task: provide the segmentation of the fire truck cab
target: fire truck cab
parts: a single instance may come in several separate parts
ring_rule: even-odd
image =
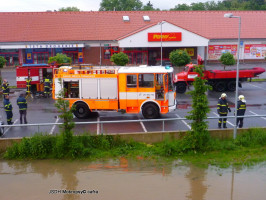
[[[142,112],[143,116],[148,119],[158,118],[162,114],[170,112],[176,109],[176,96],[173,81],[173,68],[169,67],[153,66],[120,67],[91,67],[87,69],[75,69],[70,66],[64,66],[54,70],[54,76],[53,97],[57,99],[64,88],[63,98],[69,101],[70,107],[75,106],[74,115],[78,118],[85,118],[89,116],[92,111],[120,111],[128,113],[137,113]]]

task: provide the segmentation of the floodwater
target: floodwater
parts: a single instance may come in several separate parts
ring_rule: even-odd
[[[120,200],[252,200],[260,200],[265,199],[266,193],[266,162],[252,167],[231,168],[223,169],[215,167],[200,168],[190,165],[185,165],[178,161],[168,163],[151,160],[145,160],[141,158],[133,160],[129,160],[122,158],[117,160],[99,161],[95,162],[81,161],[42,160],[34,161],[0,161],[0,200],[46,200],[50,199],[61,200]]]

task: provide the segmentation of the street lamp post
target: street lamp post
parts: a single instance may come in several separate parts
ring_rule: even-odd
[[[162,65],[162,24],[166,23],[164,22],[166,21],[162,21],[157,24],[160,25],[161,29],[161,39],[160,37],[161,41],[161,67]]]
[[[239,74],[239,57],[240,51],[239,53],[240,49],[240,40],[241,24],[241,17],[239,16],[235,16],[231,13],[228,13],[224,14],[224,17],[227,18],[239,18],[239,22],[238,39],[237,56],[237,67],[236,72],[237,70],[236,77],[236,85],[235,102],[235,120],[234,133],[233,137],[235,140],[237,133],[237,107],[238,91]]]

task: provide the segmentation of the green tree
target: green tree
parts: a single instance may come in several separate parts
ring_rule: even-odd
[[[64,64],[71,64],[72,62],[71,58],[69,57],[67,57],[67,55],[61,53],[57,53],[56,56],[52,57],[49,58],[48,63],[54,63],[60,66],[62,66]]]
[[[180,50],[175,50],[171,52],[169,56],[171,63],[175,66],[179,66],[177,67],[183,66],[191,62],[191,58],[186,51]]]
[[[145,11],[151,11],[158,10],[160,9],[156,9],[152,6],[154,5],[149,1],[146,5],[143,6],[142,10]]]
[[[225,68],[225,66],[230,66],[235,64],[236,62],[233,55],[229,52],[225,52],[227,53],[223,53],[219,60],[224,66],[224,70]]]
[[[65,100],[64,97],[65,92],[66,92],[64,88],[63,87],[57,95],[57,99],[55,105],[55,106],[60,114],[59,117],[59,118],[63,120],[63,124],[59,126],[60,128],[60,140],[58,140],[57,145],[58,157],[62,157],[67,156],[64,154],[68,154],[71,148],[73,137],[73,133],[72,129],[73,129],[75,125],[73,121],[73,112],[75,108],[73,105],[70,109],[69,106],[69,101]],[[59,79],[59,82],[62,88],[62,81],[63,80]]]
[[[209,1],[204,3],[205,5],[205,9],[208,10],[221,10],[218,5],[219,4],[214,1]]]
[[[189,120],[192,120],[191,125],[191,131],[188,131],[186,137],[185,135],[184,141],[188,144],[184,146],[186,146],[190,149],[197,150],[204,150],[204,149],[207,145],[210,139],[210,136],[208,130],[208,122],[206,121],[207,117],[207,113],[209,113],[210,109],[208,105],[208,99],[206,93],[208,89],[211,89],[211,86],[205,84],[206,82],[207,81],[202,78],[204,76],[203,71],[203,66],[195,66],[195,70],[199,75],[200,76],[196,77],[194,83],[193,81],[194,90],[188,92],[192,97],[192,111],[187,112],[191,115],[185,117]]]
[[[180,4],[176,5],[173,9],[169,9],[172,10],[175,11],[173,10],[180,11],[187,10],[191,10],[190,6],[186,4]]]
[[[81,10],[76,7],[61,7],[63,8],[59,8],[59,10],[57,11],[62,12],[75,11],[76,12]]]
[[[141,10],[141,9],[143,5],[141,1],[139,0],[102,0],[101,4],[100,2],[100,7],[99,11],[132,11],[136,11]]]
[[[206,10],[205,5],[204,3],[200,2],[198,3],[192,3],[191,5],[191,9],[195,11],[196,10]]]
[[[116,53],[112,55],[110,60],[112,61],[110,62],[114,62],[116,65],[121,66],[125,66],[129,61],[128,55],[122,52],[118,53]]]

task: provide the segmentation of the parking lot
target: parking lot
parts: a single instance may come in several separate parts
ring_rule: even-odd
[[[140,122],[120,123],[121,121],[128,120],[135,120],[144,119],[141,114],[124,114],[116,112],[100,112],[87,119],[80,119],[74,118],[74,122],[91,122],[114,121],[118,121],[117,123],[107,124],[99,125],[101,124],[87,124],[77,125],[74,129],[74,134],[81,134],[88,131],[91,134],[97,134],[106,133],[110,134],[121,133],[144,132],[162,131],[163,127],[165,131],[190,130],[189,120],[165,121],[164,128],[162,122]],[[28,107],[27,116],[29,125],[30,124],[55,123],[62,122],[58,117],[58,112],[54,105],[55,101],[51,98],[41,98],[37,99],[28,98]],[[266,115],[266,104],[265,100],[266,92],[266,82],[247,82],[243,84],[243,88],[240,88],[239,93],[244,95],[247,101],[247,108],[246,115]],[[1,137],[8,138],[30,136],[39,132],[50,134],[55,134],[59,132],[59,127],[56,125],[50,125],[48,126],[38,126],[16,127],[11,127],[5,128],[5,134]],[[192,108],[191,107],[191,97],[187,94],[177,94],[177,100],[178,104],[175,112],[170,113],[161,116],[162,119],[177,118],[184,118]],[[211,110],[208,116],[211,117],[217,117],[217,101],[221,94],[213,91],[208,91],[207,94]],[[258,117],[254,118],[248,118],[244,119],[244,127],[265,127],[266,117]],[[18,108],[16,104],[16,100],[20,91],[16,91],[10,95],[10,100],[13,106],[13,120],[15,125],[19,124],[19,115]],[[231,92],[227,93],[229,104],[233,111],[227,116],[233,116],[234,108],[234,101],[235,93]],[[218,119],[211,119],[209,122],[209,129],[217,129],[217,125]],[[229,128],[234,128],[234,118],[231,119],[228,119],[227,126]],[[2,119],[6,124],[6,116],[2,107],[1,112]]]

